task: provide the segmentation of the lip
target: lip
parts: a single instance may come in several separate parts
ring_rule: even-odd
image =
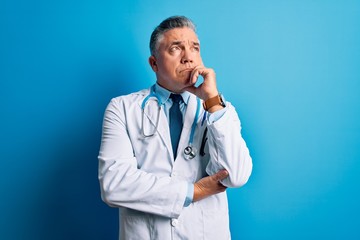
[[[180,73],[183,72],[192,72],[194,68],[188,68],[181,70]]]

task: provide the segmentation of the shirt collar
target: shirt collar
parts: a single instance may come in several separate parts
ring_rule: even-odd
[[[164,103],[169,99],[170,95],[172,92],[164,88],[157,83],[156,82],[154,89],[154,91],[158,96],[161,102]],[[190,93],[186,91],[180,94],[185,104],[187,105],[188,102],[190,97]]]

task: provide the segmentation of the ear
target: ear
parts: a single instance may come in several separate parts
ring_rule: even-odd
[[[153,56],[153,55],[149,57],[149,61],[148,59],[150,65],[154,72],[157,72],[158,70],[157,62],[155,56]]]

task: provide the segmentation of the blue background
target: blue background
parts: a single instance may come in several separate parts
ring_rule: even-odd
[[[197,1],[81,1],[77,0],[47,1],[2,0],[0,4],[0,66],[1,158],[0,239],[117,239],[117,210],[108,207],[101,201],[97,176],[97,155],[99,150],[103,112],[110,98],[148,87],[156,79],[147,62],[149,37],[154,27],[166,17],[177,14],[187,15],[197,23],[205,65],[216,69],[219,88],[236,107],[242,121],[243,133],[253,156],[254,170],[249,183],[242,188],[229,190],[232,239],[360,239],[360,196],[359,192],[360,172],[360,91],[360,1],[348,0],[263,1],[259,0]]]

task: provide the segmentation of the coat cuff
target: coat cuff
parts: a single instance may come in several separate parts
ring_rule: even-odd
[[[186,198],[184,203],[184,207],[188,207],[192,202],[193,201],[194,189],[194,184],[190,183],[188,183],[188,189]]]

